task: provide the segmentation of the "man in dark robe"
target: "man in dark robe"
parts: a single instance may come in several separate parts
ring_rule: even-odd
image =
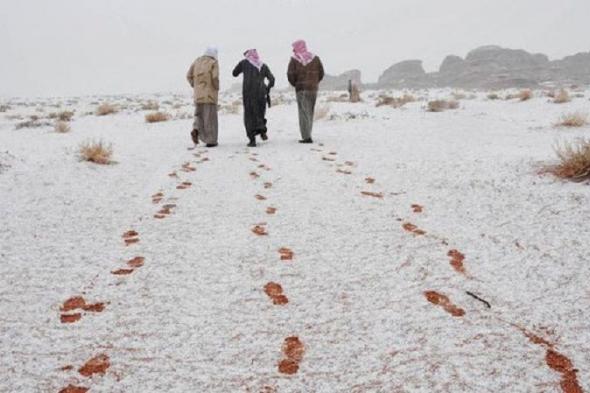
[[[238,63],[233,72],[233,76],[236,77],[243,73],[243,92],[244,122],[249,142],[248,147],[256,147],[256,135],[260,135],[263,140],[267,140],[267,121],[265,117],[266,112],[267,98],[271,89],[275,83],[275,79],[268,66],[261,61],[256,49],[251,49],[244,52],[245,59]],[[266,78],[269,83],[264,83]]]

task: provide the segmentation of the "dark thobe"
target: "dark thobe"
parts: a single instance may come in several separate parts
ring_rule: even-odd
[[[236,77],[243,73],[243,87],[242,92],[243,96],[244,116],[244,122],[248,137],[251,139],[256,135],[262,133],[266,133],[267,129],[266,125],[267,121],[265,117],[268,91],[274,86],[275,78],[266,64],[263,65],[260,70],[255,66],[251,64],[248,60],[244,59],[237,65],[233,71],[233,76]],[[268,85],[264,83],[266,78],[268,81]]]

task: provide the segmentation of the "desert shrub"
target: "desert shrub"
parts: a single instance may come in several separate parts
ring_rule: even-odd
[[[459,107],[459,103],[457,101],[453,100],[436,100],[428,102],[427,111],[430,112],[440,112],[444,111],[448,109],[456,109]]]
[[[326,100],[327,103],[335,103],[348,102],[349,100],[349,95],[347,94],[342,94],[335,96],[335,95],[327,97]]]
[[[577,127],[582,127],[588,124],[588,115],[580,112],[573,112],[566,114],[562,115],[559,120],[556,124],[556,126],[561,127],[568,127],[572,128]]]
[[[395,108],[399,108],[403,106],[408,103],[417,101],[415,97],[411,95],[406,93],[401,97],[395,97],[384,95],[379,96],[377,102],[376,107],[385,106],[391,106]]]
[[[553,102],[558,104],[570,102],[571,100],[570,96],[567,90],[563,89],[561,89],[555,96],[553,100]]]
[[[521,101],[525,101],[530,100],[533,96],[533,92],[529,89],[524,89],[526,90],[522,90],[518,93],[517,98]]]
[[[112,144],[107,144],[102,141],[88,141],[83,143],[79,147],[79,156],[82,161],[86,161],[102,165],[106,165],[112,163],[111,158],[113,153]]]
[[[327,118],[331,108],[330,107],[329,105],[321,105],[316,108],[314,115],[314,120],[321,120]]]
[[[488,99],[491,100],[498,100],[500,98],[498,94],[496,93],[489,93],[487,96]]]
[[[56,119],[60,121],[68,122],[72,119],[74,115],[74,111],[62,111],[60,112],[56,112],[50,113],[48,117],[51,119]]]
[[[103,103],[98,106],[96,110],[96,115],[100,116],[104,116],[117,113],[118,112],[118,108],[114,105],[107,103]]]
[[[452,93],[452,97],[456,100],[461,100],[467,98],[467,95],[461,92],[457,92],[457,91]]]
[[[142,103],[141,105],[141,109],[143,110],[158,111],[160,108],[160,106],[158,102],[154,100],[149,100],[147,101]]]
[[[10,110],[12,108],[8,105],[0,105],[0,113],[4,113]]]
[[[145,115],[145,119],[147,123],[151,123],[162,122],[170,120],[171,117],[170,114],[163,112],[154,112]]]
[[[37,128],[45,126],[50,125],[50,123],[43,121],[40,120],[39,116],[35,115],[29,116],[29,120],[17,123],[15,127],[17,130],[25,128]]]
[[[68,122],[66,121],[61,120],[57,120],[54,125],[54,131],[58,133],[66,133],[72,130]]]
[[[549,170],[558,177],[574,180],[582,180],[590,178],[590,139],[580,139],[573,143],[566,143],[560,146],[556,146],[555,150],[560,162],[559,164]]]

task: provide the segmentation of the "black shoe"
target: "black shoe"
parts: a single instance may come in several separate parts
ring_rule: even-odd
[[[209,143],[205,145],[207,146],[206,147],[210,148],[218,146],[218,144],[216,143]]]
[[[268,137],[266,132],[263,132],[259,135],[261,135],[261,139],[264,141],[268,140]]]
[[[314,143],[312,142],[314,141],[310,138],[306,139],[299,140],[299,143],[308,144]]]
[[[257,146],[255,141],[252,141],[248,143],[247,146],[250,147],[255,147]]]

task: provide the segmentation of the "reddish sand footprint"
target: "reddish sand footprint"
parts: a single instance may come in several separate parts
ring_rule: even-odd
[[[70,298],[64,302],[60,309],[61,313],[60,318],[61,323],[74,323],[78,321],[82,318],[82,314],[80,311],[95,313],[99,313],[104,311],[105,307],[105,303],[101,302],[95,303],[87,303],[85,299],[81,296],[76,296]]]
[[[91,377],[96,374],[100,375],[104,375],[111,364],[108,355],[104,354],[100,354],[88,360],[78,371],[82,376],[87,377]]]
[[[581,387],[577,378],[577,374],[578,370],[574,367],[573,362],[567,357],[557,351],[552,343],[541,337],[516,324],[511,324],[521,331],[533,344],[546,348],[545,361],[548,367],[561,375],[560,386],[563,393],[583,393],[583,389]]]
[[[264,286],[264,290],[268,297],[272,300],[274,305],[284,305],[288,303],[288,298],[284,295],[282,286],[279,283],[269,282]]]
[[[268,234],[267,230],[266,229],[263,225],[255,225],[251,230],[253,233],[259,236],[267,236]]]
[[[424,209],[424,207],[418,204],[412,204],[411,207],[414,213],[422,213]]]
[[[159,219],[163,219],[167,217],[171,214],[172,214],[173,210],[178,205],[174,204],[167,204],[161,207],[163,208],[157,212],[154,216],[154,218]]]
[[[283,247],[278,250],[278,251],[280,255],[280,259],[283,261],[289,261],[293,260],[294,256],[294,252],[290,249],[285,247]]]
[[[450,263],[454,270],[462,274],[466,274],[466,271],[463,263],[465,259],[465,255],[455,249],[453,249],[449,251],[447,255],[451,258]]]
[[[182,165],[181,170],[181,171],[186,172],[192,172],[196,171],[196,168],[192,167],[190,163],[191,162],[186,162]]]
[[[189,188],[193,185],[191,184],[193,183],[186,181],[178,185],[176,188],[180,190],[184,190]]]
[[[133,230],[131,230],[126,232],[121,236],[124,240],[126,246],[128,246],[139,242],[140,241],[138,232]]]
[[[267,207],[266,212],[267,214],[272,215],[276,214],[277,210],[277,208],[273,207]]]
[[[435,305],[441,306],[444,310],[450,314],[455,317],[461,317],[465,315],[465,311],[453,304],[447,296],[442,294],[435,291],[425,291],[424,294],[427,300],[431,303]]]
[[[426,234],[426,232],[425,231],[420,229],[415,225],[411,223],[407,222],[403,224],[402,223],[402,228],[406,231],[412,233],[417,236],[421,236]]]
[[[303,358],[305,352],[305,348],[303,344],[297,336],[292,336],[286,338],[283,343],[282,347],[282,351],[285,358],[279,362],[278,367],[279,372],[283,374],[292,375],[297,373],[299,369],[299,365]]]
[[[268,199],[265,196],[258,194],[256,196],[255,194],[255,199],[260,200],[258,201],[263,201]]]
[[[145,258],[140,256],[137,256],[127,261],[127,267],[125,268],[120,268],[115,270],[111,272],[113,275],[122,276],[128,275],[132,274],[135,270],[143,266],[145,262]]]
[[[165,195],[161,192],[155,193],[157,194],[152,195],[152,202],[155,204],[159,204],[162,200],[164,196]]]

